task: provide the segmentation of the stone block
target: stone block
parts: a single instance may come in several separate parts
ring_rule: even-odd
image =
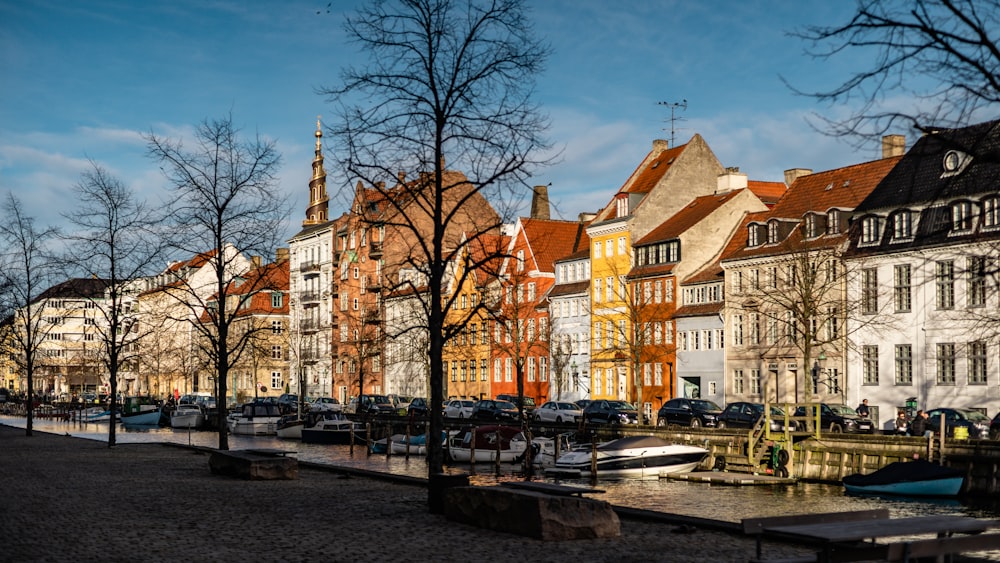
[[[298,478],[298,466],[297,459],[293,457],[264,455],[245,453],[237,451],[215,451],[210,455],[209,463],[212,473],[252,480],[292,480]]]
[[[470,524],[478,527],[551,541],[619,537],[621,533],[620,520],[608,502],[572,496],[558,496],[542,493],[512,489],[504,487],[455,487],[445,490],[445,516],[450,520]]]

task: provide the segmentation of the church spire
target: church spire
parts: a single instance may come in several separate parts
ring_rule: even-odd
[[[324,223],[328,220],[328,198],[326,190],[326,175],[323,165],[322,144],[321,116],[317,116],[315,155],[312,166],[313,171],[312,178],[309,183],[310,193],[310,199],[306,214],[306,218],[303,222],[303,227]]]

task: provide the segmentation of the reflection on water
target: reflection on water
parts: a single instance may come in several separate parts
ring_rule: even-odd
[[[957,514],[985,518],[1000,518],[1000,509],[994,504],[976,506],[953,500],[913,500],[845,495],[840,485],[801,483],[791,486],[725,486],[662,479],[658,480],[638,480],[600,481],[597,487],[607,492],[597,497],[617,505],[733,522],[749,516],[765,516],[801,513],[858,510],[873,508],[888,508],[893,517],[939,514]],[[368,455],[364,447],[355,447],[352,455],[347,445],[304,444],[296,440],[283,440],[273,436],[261,437],[229,435],[229,449],[269,448],[293,450],[300,460],[425,478],[427,469],[424,457]],[[175,430],[168,428],[129,428],[119,425],[116,434],[117,443],[165,442],[217,448],[219,436],[214,432]],[[108,428],[106,423],[77,423],[35,419],[33,429],[101,441],[107,441]],[[514,473],[519,467],[505,464],[498,475],[491,464],[476,464],[470,483],[485,485],[516,478]],[[0,424],[24,428],[24,419],[0,415]],[[448,467],[449,472],[472,472],[468,464]]]

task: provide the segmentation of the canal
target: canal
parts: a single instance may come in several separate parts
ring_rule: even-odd
[[[919,500],[845,495],[841,486],[828,484],[803,482],[782,486],[748,486],[738,487],[655,479],[651,480],[601,480],[598,487],[608,492],[598,497],[613,504],[668,513],[734,522],[746,517],[888,508],[893,517],[939,514],[951,514],[993,519],[1000,518],[1000,503],[997,499]],[[424,457],[412,456],[408,459],[402,456],[368,455],[363,447],[355,447],[352,455],[349,446],[310,444],[268,436],[257,437],[229,435],[230,449],[268,448],[294,450],[299,460],[426,478],[427,471]],[[119,444],[164,442],[215,448],[219,442],[216,432],[177,430],[168,428],[136,429],[118,425],[116,437]],[[108,423],[83,423],[35,419],[32,426],[36,431],[70,435],[75,437],[107,442]],[[498,475],[491,464],[478,464],[470,478],[470,483],[486,485],[518,478],[519,467],[504,465]],[[0,424],[23,428],[26,420],[13,416],[0,416]],[[448,466],[449,472],[471,472],[468,465]]]

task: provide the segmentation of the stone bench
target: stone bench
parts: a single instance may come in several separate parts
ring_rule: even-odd
[[[621,537],[620,521],[610,503],[566,494],[556,495],[501,486],[485,487],[453,487],[445,490],[444,514],[450,520],[488,529],[551,541]]]
[[[292,480],[298,478],[298,460],[293,457],[263,453],[253,453],[246,451],[220,451],[212,451],[209,460],[209,465],[213,474],[235,477],[251,480]]]

